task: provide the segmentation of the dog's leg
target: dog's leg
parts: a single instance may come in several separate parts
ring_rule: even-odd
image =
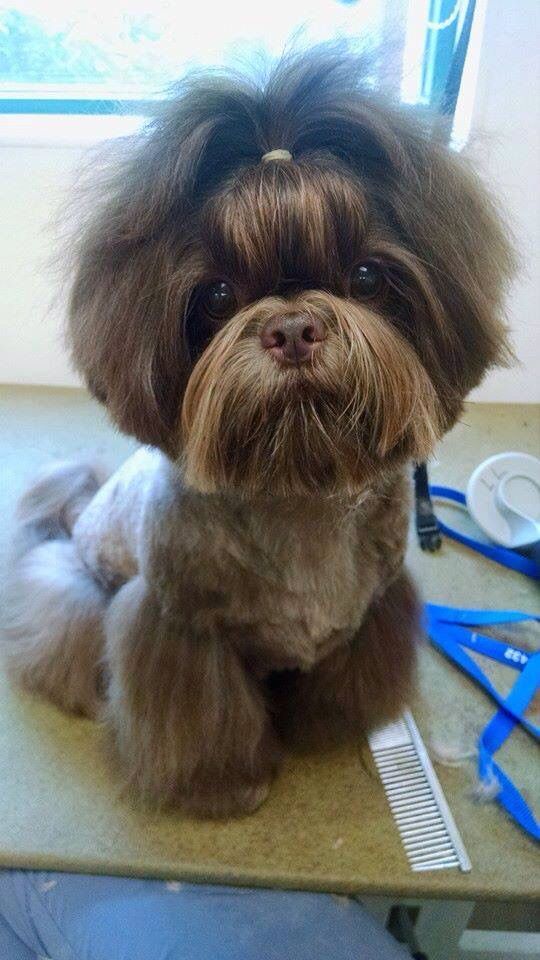
[[[86,569],[70,538],[71,526],[98,489],[99,481],[91,468],[80,464],[62,464],[46,468],[21,500],[18,511],[19,524],[15,534],[13,554],[9,561],[2,606],[1,627],[3,653],[8,672],[22,687],[43,694],[64,710],[95,717],[100,701],[100,663],[103,651],[103,615],[108,598]]]
[[[187,628],[187,610],[176,603],[174,611],[164,609],[153,590],[141,576],[124,585],[112,602],[106,620],[107,657],[111,676],[106,720],[130,791],[154,806],[179,805],[198,816],[223,816],[251,812],[265,800],[279,754],[261,690],[247,673],[237,654],[214,630],[211,613],[206,619],[203,613],[189,617],[191,628]]]
[[[409,699],[413,688],[417,644],[420,636],[420,606],[414,585],[406,573],[402,573],[371,606],[358,632],[351,642],[338,648],[309,672],[284,681],[282,688],[278,690],[278,704],[283,715],[280,724],[287,739],[304,744],[329,742],[360,734],[396,717]]]

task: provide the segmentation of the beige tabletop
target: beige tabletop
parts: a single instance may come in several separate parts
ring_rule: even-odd
[[[311,757],[289,756],[266,804],[254,816],[224,823],[198,823],[177,814],[153,816],[139,812],[119,796],[115,773],[105,761],[99,728],[89,721],[68,719],[51,706],[13,690],[0,676],[0,865],[173,878],[375,895],[519,900],[539,898],[540,869],[535,846],[494,803],[478,805],[471,795],[475,783],[473,762],[454,768],[437,765],[437,771],[473,865],[469,875],[456,869],[419,873],[410,870],[369,754],[359,746]],[[79,392],[3,388],[0,397],[0,506],[4,519],[0,561],[4,555],[14,500],[37,466],[52,455],[96,454],[114,467],[131,450],[131,444],[113,433],[94,404]],[[409,560],[427,600],[465,606],[511,607],[540,612],[538,589],[524,577],[504,570],[449,542],[437,556],[422,555],[412,542]],[[421,658],[420,691],[412,709],[428,747],[471,748],[481,727],[493,713],[493,704],[439,654],[426,647]],[[463,485],[475,465],[492,453],[514,449],[539,453],[540,415],[537,407],[470,406],[461,423],[443,443],[431,471],[434,482]],[[518,730],[500,753],[501,763],[534,804],[539,784],[537,748],[527,735]],[[507,671],[497,666],[494,678],[504,690]]]

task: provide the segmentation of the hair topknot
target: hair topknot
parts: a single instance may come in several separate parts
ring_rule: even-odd
[[[169,153],[169,161],[178,178],[177,183],[186,193],[200,197],[245,167],[260,162],[261,157],[278,146],[297,159],[314,154],[329,153],[355,170],[366,170],[389,162],[398,165],[408,162],[401,138],[389,121],[388,112],[401,114],[389,95],[373,87],[379,53],[371,50],[358,51],[346,40],[317,45],[307,51],[292,49],[264,70],[248,67],[242,72],[231,70],[192,71],[181,81],[170,88],[170,99],[163,104],[146,128],[146,137],[155,149],[148,152],[163,160],[171,144],[182,142],[191,160],[184,164],[179,157]],[[373,113],[373,102],[384,103],[384,113]],[[419,125],[416,131],[421,138],[428,129]]]

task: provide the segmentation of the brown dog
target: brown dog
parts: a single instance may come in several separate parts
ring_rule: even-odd
[[[100,489],[89,467],[64,465],[45,472],[21,502],[16,560],[9,584],[5,650],[12,675],[66,709],[105,717],[132,791],[155,804],[179,804],[199,815],[217,816],[253,810],[265,799],[283,741],[290,733],[360,731],[396,715],[409,695],[417,630],[417,599],[403,567],[408,522],[410,462],[425,457],[459,415],[464,397],[491,365],[505,361],[508,349],[500,305],[513,261],[494,206],[464,162],[412,115],[371,90],[369,62],[337,46],[286,57],[263,83],[214,73],[189,79],[142,134],[126,142],[98,184],[91,212],[76,243],[69,332],[75,362],[120,428],[152,446],[141,450]]]

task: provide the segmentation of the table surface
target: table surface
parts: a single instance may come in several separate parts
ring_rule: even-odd
[[[175,878],[372,895],[473,899],[537,899],[540,895],[540,868],[534,844],[493,803],[480,805],[473,800],[474,766],[435,766],[473,864],[468,875],[456,869],[419,873],[410,870],[369,753],[358,745],[315,756],[289,756],[267,802],[254,816],[224,823],[195,822],[178,814],[150,815],[136,810],[120,796],[114,770],[107,767],[99,727],[90,721],[68,718],[48,704],[11,689],[2,675],[0,679],[0,865]],[[52,456],[95,455],[114,469],[134,447],[130,441],[115,434],[96,405],[79,391],[0,387],[0,508],[5,521],[0,536],[0,563],[4,558],[15,500],[37,467]],[[452,543],[445,543],[439,555],[423,555],[411,538],[409,562],[427,600],[460,606],[509,607],[540,612],[538,588],[524,577],[501,568]],[[485,457],[500,451],[516,449],[539,454],[540,414],[539,407],[470,405],[461,422],[442,443],[431,469],[431,481],[464,487],[473,468]],[[480,729],[493,713],[493,703],[433,649],[426,648],[421,657],[419,694],[411,707],[429,750],[432,745],[471,749]],[[527,735],[517,730],[499,755],[503,765],[532,801],[538,794],[537,748]],[[508,670],[496,666],[494,676],[503,690]]]

